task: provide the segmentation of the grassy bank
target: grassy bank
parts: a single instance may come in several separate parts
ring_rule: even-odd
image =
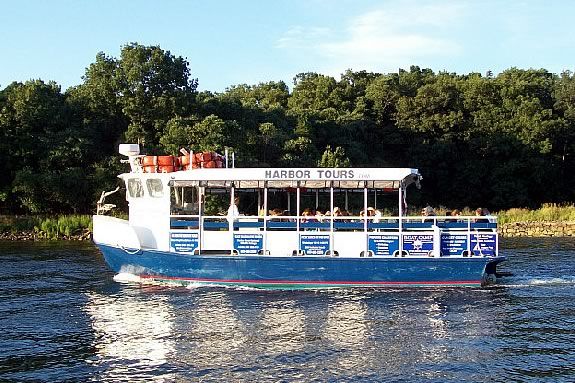
[[[575,205],[565,205],[561,206],[556,204],[544,204],[541,208],[534,210],[519,208],[515,208],[495,213],[498,217],[498,223],[502,224],[520,222],[575,222]]]
[[[17,239],[44,239],[50,240],[65,239],[88,239],[92,228],[91,215],[61,215],[63,216],[51,217],[29,216],[0,216],[0,234],[4,237],[17,237]]]
[[[502,225],[507,223],[526,222],[575,222],[575,205],[544,204],[538,209],[516,208],[500,211],[492,212],[492,214],[498,217],[498,223]],[[451,210],[444,207],[440,207],[434,209],[438,216],[446,215]],[[461,211],[461,215],[466,216],[475,216],[475,209],[465,208]],[[419,209],[415,209],[413,214],[419,214]]]

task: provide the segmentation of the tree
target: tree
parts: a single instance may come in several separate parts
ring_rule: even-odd
[[[289,166],[313,166],[317,159],[317,151],[311,140],[306,137],[296,137],[298,138],[291,139],[285,142],[284,147],[284,154],[282,157],[282,164]]]
[[[57,211],[61,209],[82,209],[80,202],[73,194],[85,184],[86,165],[85,156],[89,140],[75,122],[65,96],[61,94],[59,86],[52,82],[47,84],[40,80],[23,83],[14,83],[4,90],[5,99],[0,114],[0,129],[5,140],[6,161],[3,165],[2,190],[10,196],[13,204],[35,212]],[[83,185],[70,188],[71,184]]]
[[[125,139],[135,142],[139,142],[145,147],[151,149],[156,147],[167,123],[172,118],[178,116],[186,116],[190,111],[197,86],[197,80],[190,78],[190,72],[187,61],[181,57],[177,57],[157,46],[148,47],[133,43],[125,46],[122,50],[116,77],[121,96],[120,100],[124,113],[129,120],[129,124]]]
[[[83,129],[91,142],[90,151],[87,155],[95,162],[116,154],[118,145],[121,141],[129,122],[127,117],[122,110],[121,100],[122,92],[119,86],[117,75],[119,66],[119,61],[100,52],[96,57],[96,61],[87,68],[81,85],[71,88],[67,92],[67,101],[80,122]]]
[[[350,167],[351,163],[350,159],[345,155],[345,150],[341,147],[336,147],[335,151],[332,151],[331,147],[328,145],[321,158],[318,162],[318,167],[329,167],[333,168],[346,167]]]

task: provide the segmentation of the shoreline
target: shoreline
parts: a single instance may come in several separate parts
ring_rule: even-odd
[[[499,226],[499,234],[501,238],[524,237],[542,238],[549,237],[575,237],[575,222],[541,221],[528,221],[524,222],[516,222],[506,223]],[[56,241],[60,240],[73,241],[91,241],[92,237],[92,232],[88,229],[84,229],[81,233],[73,234],[68,236],[64,235],[49,239],[46,233],[29,230],[20,231],[15,233],[11,232],[4,232],[0,233],[0,240],[13,241]]]
[[[56,238],[48,238],[46,234],[42,232],[37,232],[32,230],[28,231],[22,231],[14,233],[10,232],[6,232],[0,233],[0,240],[7,241],[63,241],[61,240],[70,241],[91,241],[92,237],[91,231],[86,229],[80,233],[67,236],[63,235]]]

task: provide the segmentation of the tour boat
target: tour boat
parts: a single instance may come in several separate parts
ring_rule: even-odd
[[[104,203],[105,197],[113,192],[103,192],[93,219],[93,239],[113,272],[134,274],[144,281],[166,281],[188,284],[224,285],[279,289],[410,286],[483,286],[496,282],[497,266],[506,257],[500,256],[496,217],[446,216],[415,216],[406,214],[406,190],[411,185],[420,186],[421,175],[415,168],[241,168],[231,165],[232,157],[209,152],[189,153],[183,150],[184,156],[143,156],[136,144],[120,144],[120,153],[128,157],[131,170],[118,176],[125,185],[129,214],[127,221],[107,214],[114,205]]]

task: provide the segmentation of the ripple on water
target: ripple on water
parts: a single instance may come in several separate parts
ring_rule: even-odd
[[[94,381],[169,382],[174,381],[293,382],[380,382],[385,381],[410,382],[575,381],[575,283],[574,242],[541,240],[529,241],[503,241],[508,260],[503,268],[514,273],[494,288],[367,289],[296,291],[274,291],[198,286],[179,287],[168,284],[144,284],[132,275],[115,275],[108,270],[100,254],[90,245],[60,244],[56,245],[0,244],[0,339],[0,381]]]

